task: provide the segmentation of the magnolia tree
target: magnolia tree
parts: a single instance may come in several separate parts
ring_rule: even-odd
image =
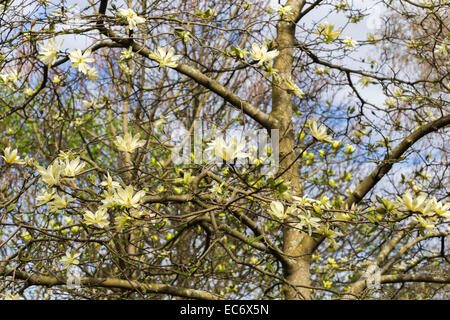
[[[423,1],[419,0],[379,1],[290,0],[281,4],[274,1],[244,1],[90,0],[77,2],[36,0],[2,1],[0,11],[0,173],[0,293],[3,298],[24,299],[360,299],[449,298],[448,243],[450,214],[448,157],[449,93],[449,21],[447,0]]]

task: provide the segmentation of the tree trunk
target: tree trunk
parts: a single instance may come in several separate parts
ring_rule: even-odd
[[[295,136],[292,124],[293,108],[291,94],[287,92],[284,80],[291,79],[291,75],[293,64],[293,49],[295,41],[295,23],[291,21],[282,20],[278,23],[276,43],[278,46],[279,53],[274,62],[274,67],[278,72],[280,81],[274,81],[272,92],[272,109],[271,116],[279,122],[279,129],[280,172],[284,172],[281,178],[291,183],[292,193],[299,195],[301,192],[301,186],[299,182],[299,167],[294,150],[295,140]],[[285,267],[284,273],[284,277],[291,285],[285,285],[283,290],[285,298],[289,300],[310,299],[310,291],[308,287],[310,286],[310,272],[311,250],[313,246],[313,239],[309,237],[306,233],[299,231],[286,224],[283,228],[283,250],[285,254],[292,257],[295,262],[290,266]]]

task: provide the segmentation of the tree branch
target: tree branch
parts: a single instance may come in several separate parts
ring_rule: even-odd
[[[441,276],[429,274],[418,274],[414,275],[406,274],[399,274],[395,275],[385,275],[381,276],[380,283],[388,283],[411,282],[416,282],[437,283],[450,283],[450,275]]]
[[[161,284],[157,284],[143,283],[138,281],[118,279],[119,278],[88,278],[82,277],[80,280],[80,284],[87,287],[118,288],[132,291],[137,290],[161,294],[167,294],[191,299],[212,300],[221,300],[219,296],[203,291],[167,285]],[[59,278],[40,275],[42,276],[32,275],[23,271],[6,268],[0,268],[0,276],[6,277],[14,275],[15,278],[26,281],[30,285],[52,286],[65,285],[67,284],[67,278],[63,277]]]
[[[223,86],[217,81],[208,77],[200,71],[192,67],[178,63],[178,66],[173,69],[189,77],[196,82],[220,96],[232,105],[239,110],[241,110],[265,128],[270,129],[277,128],[277,121],[272,117],[239,97]],[[107,37],[127,48],[131,46],[133,51],[151,60],[153,60],[150,56],[151,50],[144,46],[139,45],[130,38],[123,38],[114,33],[112,30],[106,28],[103,22],[102,18],[100,18],[97,24],[98,30]]]
[[[379,165],[362,181],[351,195],[347,198],[346,203],[349,207],[353,204],[358,202],[383,178],[385,174],[389,172],[393,165],[395,163],[401,160],[402,155],[416,142],[427,134],[438,130],[450,124],[450,115],[447,115],[420,127],[416,130],[393,149],[391,153],[387,155],[380,165]]]

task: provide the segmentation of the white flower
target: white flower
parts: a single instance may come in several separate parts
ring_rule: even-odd
[[[39,201],[39,205],[43,205],[52,200],[53,200],[56,190],[54,189],[48,189],[50,190],[46,190],[40,193],[40,195],[35,198]]]
[[[257,64],[261,66],[264,62],[267,62],[273,59],[279,55],[279,52],[276,50],[268,51],[267,45],[263,44],[261,49],[257,43],[253,43],[252,45],[252,49],[250,53],[256,61],[260,61]]]
[[[53,83],[59,83],[61,80],[61,78],[57,75],[55,75],[52,80]]]
[[[363,76],[358,82],[359,84],[360,82],[363,87],[367,87],[370,83],[372,83],[371,79],[369,77],[365,76]]]
[[[293,13],[293,11],[292,7],[288,6],[277,5],[277,7],[275,7],[276,12],[277,10],[277,15],[284,16],[292,15]]]
[[[116,204],[129,208],[135,208],[139,207],[141,201],[145,195],[145,191],[141,190],[134,194],[134,191],[133,186],[129,185],[124,188],[120,187],[120,188],[115,189],[114,200]]]
[[[316,120],[312,120],[311,122],[310,120],[309,129],[310,127],[311,134],[316,140],[321,141],[332,143],[332,138],[326,133],[327,131],[326,127],[322,125],[318,128],[317,126],[317,122]]]
[[[396,99],[392,97],[389,97],[391,98],[385,100],[385,104],[389,107],[392,108],[396,107],[397,103]]]
[[[435,213],[436,214],[440,216],[442,216],[446,218],[450,218],[450,202],[445,204],[442,203],[437,201],[435,197],[433,197],[433,198],[426,202],[426,206],[422,209],[422,213],[425,215],[431,215]]]
[[[224,190],[223,189],[223,184],[225,183],[221,183],[220,185],[215,181],[214,181],[212,186],[208,189],[209,191],[210,192],[215,195],[219,194],[223,194]]]
[[[89,58],[90,53],[91,55],[91,51],[90,49],[86,50],[83,54],[80,49],[75,49],[77,50],[74,50],[69,53],[69,57],[72,63],[72,67],[76,68],[77,66],[79,71],[85,74],[87,74],[89,70],[90,66],[87,64],[93,62],[94,60],[93,58]]]
[[[450,219],[450,202],[449,202],[445,204],[438,202],[437,202],[433,204],[433,208],[438,215],[445,217],[445,218]]]
[[[107,193],[105,197],[102,201],[102,207],[106,208],[110,208],[115,206],[118,205],[117,201],[114,194],[112,193]]]
[[[333,140],[332,143],[332,148],[337,149],[341,147],[342,143],[342,142],[337,140]]]
[[[41,45],[41,49],[42,49],[39,53],[39,59],[50,66],[54,64],[56,61],[58,51],[61,46],[63,42],[61,41],[58,45],[55,38],[54,38],[50,40],[49,39],[48,45]]]
[[[282,220],[287,219],[294,209],[292,207],[288,207],[285,211],[285,209],[283,205],[280,201],[272,201],[270,205],[269,212],[271,215],[280,220]]]
[[[174,48],[170,48],[167,52],[165,48],[158,46],[156,51],[151,51],[149,57],[159,63],[160,67],[165,67],[165,66],[173,68],[177,68],[177,61],[183,56],[179,55],[174,55]]]
[[[287,89],[287,90],[289,93],[297,95],[299,98],[303,98],[305,94],[304,93],[294,82],[292,79],[286,79],[285,82],[288,88]]]
[[[246,153],[242,152],[245,148],[245,141],[238,142],[237,138],[232,138],[230,143],[226,143],[223,137],[219,137],[212,141],[208,143],[208,147],[206,149],[207,152],[211,152],[213,156],[221,158],[225,160],[225,161],[229,161],[233,160],[237,158],[244,158],[248,156]]]
[[[100,228],[104,228],[105,226],[109,225],[107,210],[106,208],[100,208],[94,213],[88,210],[87,209],[84,215],[84,222],[88,225],[95,225]]]
[[[135,151],[136,149],[145,145],[145,140],[139,140],[140,135],[139,133],[134,136],[134,138],[131,134],[127,133],[126,133],[123,138],[119,136],[118,136],[114,142],[118,149],[118,150],[131,153]]]
[[[346,147],[346,153],[351,154],[356,150],[355,147],[349,144],[347,144]]]
[[[331,43],[341,34],[341,30],[334,30],[334,24],[332,23],[324,22],[324,24],[323,25],[319,24],[318,26],[318,30],[317,34],[318,34],[324,38],[325,39],[323,39],[325,43]]]
[[[67,198],[63,195],[62,197],[57,194],[56,194],[54,195],[53,196],[52,201],[48,203],[49,211],[51,212],[55,212],[61,209],[67,208],[69,202],[74,201],[73,199],[65,199]]]
[[[80,164],[80,159],[79,157],[73,160],[66,159],[64,165],[64,172],[63,174],[68,177],[73,177],[80,173],[83,169],[86,163],[85,162],[81,162]]]
[[[134,57],[134,54],[132,50],[132,47],[128,48],[130,49],[124,49],[121,51],[120,62],[122,62],[130,60]]]
[[[437,55],[441,56],[442,58],[446,58],[448,55],[448,51],[446,43],[441,45],[436,45],[434,53]]]
[[[298,216],[301,222],[297,223],[296,228],[301,229],[306,226],[308,229],[308,233],[311,237],[313,229],[319,229],[320,227],[320,220],[319,218],[313,217],[308,213],[307,212]]]
[[[91,81],[95,82],[97,80],[98,76],[98,74],[95,68],[96,67],[91,67],[89,68],[88,69],[87,74],[87,78]]]
[[[128,66],[128,65],[124,63],[120,63],[122,64],[119,64],[119,66],[124,73],[128,75],[132,75],[133,74],[133,70],[129,67]]]
[[[31,88],[28,88],[24,91],[25,95],[31,96],[34,92],[35,91]]]
[[[319,204],[321,202],[315,199],[307,198],[306,196],[300,197],[296,196],[292,196],[292,199],[294,199],[296,203],[296,205],[301,206],[309,206],[316,203],[317,204]]]
[[[54,162],[56,163],[49,165],[47,169],[44,168],[40,166],[37,166],[37,170],[40,175],[43,182],[51,186],[54,185],[59,185],[60,181],[60,178],[62,169],[58,162]]]
[[[128,215],[124,213],[123,214],[115,219],[115,226],[118,230],[122,230],[131,219],[132,218]]]
[[[419,225],[421,227],[428,230],[435,229],[436,227],[434,223],[430,220],[429,219],[425,219],[419,216],[415,216],[414,219]]]
[[[426,194],[423,193],[419,194],[414,200],[413,197],[408,190],[401,198],[397,196],[398,201],[402,204],[409,210],[413,212],[421,212],[425,204],[426,198]]]
[[[137,15],[132,9],[125,9],[121,8],[118,13],[117,15],[126,19],[128,23],[128,27],[131,29],[134,29],[138,23],[139,24],[145,23],[146,19]]]
[[[348,9],[350,7],[348,3],[346,2],[348,1],[339,1],[336,5],[336,7],[337,11],[344,10]]]
[[[329,72],[329,68],[325,67],[323,67],[315,66],[315,74],[318,75],[322,75],[326,73],[328,74]]]
[[[345,41],[344,41],[346,45],[345,44],[345,48],[350,48],[348,47],[354,48],[355,48],[355,47],[357,43],[358,42],[350,37],[346,37]]]
[[[98,103],[96,99],[91,99],[93,100],[84,100],[82,101],[83,105],[83,107],[87,109],[92,108],[97,108],[98,106],[97,102]]]
[[[3,70],[0,74],[0,80],[5,84],[11,87],[11,84],[17,85],[17,81],[18,82],[20,78],[20,74],[15,70],[10,71],[12,72],[6,73]]]
[[[174,183],[179,184],[188,185],[194,180],[195,176],[193,177],[191,173],[192,172],[184,172],[183,177],[184,178],[178,178],[174,180]]]
[[[18,151],[19,150],[15,149],[11,151],[11,149],[10,147],[6,147],[4,150],[4,156],[1,157],[8,163],[11,164],[23,164],[26,162],[20,158],[21,157],[17,155]]]
[[[110,190],[120,187],[120,184],[116,181],[114,181],[108,171],[107,175],[107,179],[106,180],[101,182],[100,185],[105,187]]]
[[[15,295],[11,294],[13,293],[7,292],[3,294],[2,293],[3,299],[4,300],[21,300],[20,296],[17,294],[13,294]]]
[[[71,253],[68,251],[66,251],[66,255],[60,259],[60,263],[61,262],[65,264],[63,268],[66,269],[71,265],[74,264],[74,265],[78,265],[79,263],[78,257],[82,254],[77,252]]]

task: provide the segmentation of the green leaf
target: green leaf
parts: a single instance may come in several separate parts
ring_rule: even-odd
[[[275,271],[272,265],[268,262],[267,261],[265,265],[266,267],[270,272],[274,272]]]

